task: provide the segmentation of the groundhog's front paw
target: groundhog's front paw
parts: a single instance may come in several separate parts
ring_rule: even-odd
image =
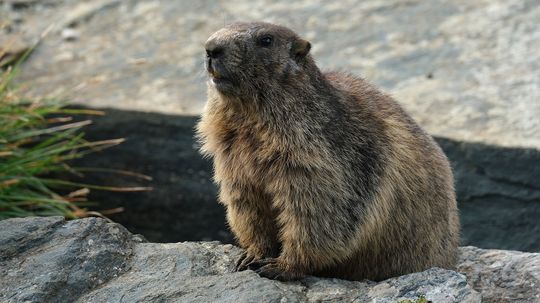
[[[248,269],[248,266],[253,262],[261,259],[261,258],[257,256],[257,255],[246,250],[240,257],[237,261],[236,266],[236,270],[238,271],[242,271]]]
[[[294,272],[286,269],[279,261],[277,258],[266,258],[260,260],[251,262],[248,266],[249,269],[253,270],[262,277],[282,281],[288,281],[301,279],[305,276],[298,272]]]

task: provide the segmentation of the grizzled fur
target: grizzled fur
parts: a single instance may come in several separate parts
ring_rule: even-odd
[[[300,279],[306,274],[357,280],[366,279],[379,280],[434,267],[453,268],[456,261],[459,227],[452,175],[447,159],[435,142],[402,109],[393,99],[359,78],[343,73],[321,73],[309,53],[310,44],[285,27],[264,23],[236,23],[222,29],[212,35],[206,43],[208,72],[210,76],[207,103],[198,127],[198,134],[204,154],[214,158],[215,180],[220,186],[219,200],[226,206],[229,225],[246,253],[239,261],[238,270],[253,269],[262,276],[282,280]]]

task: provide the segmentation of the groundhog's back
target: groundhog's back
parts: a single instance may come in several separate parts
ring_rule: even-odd
[[[436,142],[388,95],[381,92],[363,80],[349,75],[338,73],[327,73],[326,77],[334,86],[354,96],[358,106],[364,110],[368,109],[383,124],[383,131],[380,135],[386,137],[386,147],[383,152],[385,160],[374,201],[367,206],[365,221],[356,233],[357,253],[351,258],[362,262],[353,262],[323,271],[319,275],[338,276],[355,280],[368,277],[373,280],[379,280],[416,271],[421,271],[435,266],[444,268],[453,269],[456,263],[459,238],[459,220],[452,173],[448,160]]]

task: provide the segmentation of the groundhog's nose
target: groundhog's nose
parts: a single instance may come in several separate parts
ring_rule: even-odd
[[[209,40],[205,45],[206,53],[208,58],[210,58],[214,59],[218,58],[224,54],[224,48],[222,45],[218,45],[215,40]]]

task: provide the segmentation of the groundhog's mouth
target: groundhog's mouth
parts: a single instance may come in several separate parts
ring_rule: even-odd
[[[223,93],[228,92],[234,89],[234,84],[232,78],[228,76],[227,71],[221,66],[215,62],[209,60],[207,63],[207,70],[209,77],[209,83],[215,87],[219,91]]]
[[[228,79],[223,73],[219,71],[215,68],[213,68],[209,70],[209,74],[212,81],[213,82],[221,82],[228,81]]]
[[[219,81],[225,81],[227,80],[227,76],[226,78],[223,73],[219,71],[215,68],[211,68],[209,71],[209,74],[212,80]]]
[[[230,93],[233,89],[234,91],[234,86],[232,82],[229,78],[221,77],[215,77],[211,75],[210,79],[210,83],[219,91],[223,93],[229,92]]]
[[[210,81],[219,88],[219,86],[227,85],[231,85],[232,83],[231,79],[225,76],[224,73],[220,72],[219,70],[215,68],[210,68],[209,71]]]
[[[229,80],[223,77],[213,77],[212,75],[211,80],[211,81],[216,83],[225,82]]]
[[[211,77],[211,82],[216,85],[218,85],[230,82],[228,79],[224,78],[215,77]]]

